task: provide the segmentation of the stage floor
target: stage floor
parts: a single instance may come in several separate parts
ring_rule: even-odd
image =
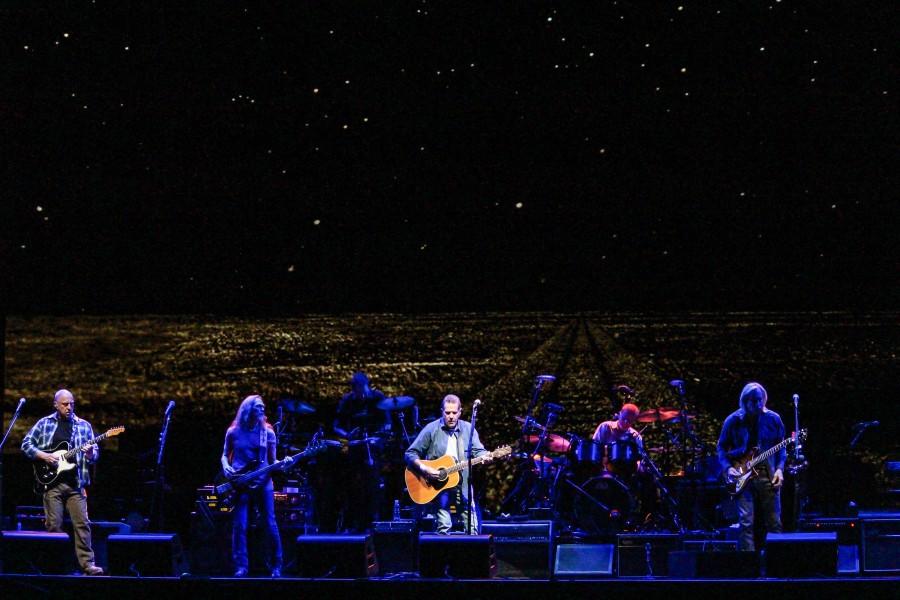
[[[6,597],[20,598],[24,597],[83,598],[88,595],[125,598],[174,597],[225,598],[250,597],[261,594],[272,597],[288,594],[294,598],[365,598],[369,600],[396,600],[400,598],[421,598],[450,595],[467,600],[511,600],[559,598],[572,599],[609,597],[618,600],[670,600],[674,595],[740,600],[744,598],[757,600],[767,594],[790,595],[796,598],[814,598],[818,600],[856,598],[897,598],[900,594],[900,577],[870,577],[798,579],[781,579],[765,578],[744,580],[645,578],[618,578],[563,580],[508,580],[498,579],[476,580],[375,578],[348,580],[344,579],[256,578],[235,579],[231,578],[163,577],[113,577],[1,575],[0,584]]]

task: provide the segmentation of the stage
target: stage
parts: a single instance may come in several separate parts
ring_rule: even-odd
[[[897,598],[899,577],[871,577],[796,579],[689,580],[662,578],[629,578],[562,580],[500,580],[397,579],[377,578],[347,580],[249,578],[245,579],[181,577],[110,577],[4,575],[0,579],[3,590],[17,597],[51,597],[56,599],[92,596],[135,598],[156,597],[231,598],[264,595],[268,597],[320,598],[331,597],[364,597],[368,600],[395,600],[399,598],[419,598],[451,595],[468,600],[515,600],[553,597],[570,599],[608,597],[622,600],[637,599],[643,600],[670,599],[674,596],[740,599],[758,598],[773,594],[821,600],[833,598]]]

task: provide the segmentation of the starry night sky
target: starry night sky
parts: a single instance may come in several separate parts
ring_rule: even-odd
[[[0,256],[7,312],[198,312],[279,313],[358,310],[423,311],[502,309],[877,309],[898,307],[897,106],[896,2],[849,1],[818,3],[776,0],[738,2],[353,2],[10,2],[0,9],[4,65],[0,72],[0,136],[3,147]]]

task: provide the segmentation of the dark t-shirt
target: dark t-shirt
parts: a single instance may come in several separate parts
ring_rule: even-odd
[[[51,448],[56,448],[60,442],[67,442],[70,450],[73,431],[73,421],[62,419],[58,419],[58,424],[51,443]],[[51,486],[52,487],[64,482],[73,488],[77,486],[76,467],[62,472],[57,478]],[[74,458],[69,462],[74,462]]]

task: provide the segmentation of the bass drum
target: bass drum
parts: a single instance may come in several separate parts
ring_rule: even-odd
[[[615,534],[621,531],[636,507],[635,498],[627,486],[620,479],[608,473],[606,473],[587,480],[580,486],[584,492],[572,488],[571,519],[573,525],[591,535],[599,536]]]

